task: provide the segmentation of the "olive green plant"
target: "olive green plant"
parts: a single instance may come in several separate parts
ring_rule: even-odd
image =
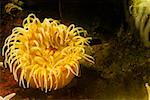
[[[149,18],[150,14],[150,0],[131,0],[132,2],[131,7],[130,5],[129,10],[133,17],[134,17],[135,23],[136,28],[139,30],[140,36],[142,41],[146,47],[150,47],[150,41],[149,36],[150,38],[149,34],[150,36],[150,16]]]

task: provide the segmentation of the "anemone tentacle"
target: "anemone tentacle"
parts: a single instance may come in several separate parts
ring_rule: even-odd
[[[80,63],[81,59],[85,59],[89,62],[94,63],[94,58],[86,53],[85,47],[89,45],[89,41],[92,37],[87,37],[87,31],[80,27],[75,27],[74,23],[67,27],[66,25],[62,24],[57,20],[55,20],[51,18],[45,18],[43,22],[39,22],[41,21],[33,14],[29,14],[27,18],[25,18],[22,25],[24,27],[17,27],[12,30],[12,34],[6,38],[2,51],[3,56],[5,56],[5,60],[4,63],[5,67],[9,67],[10,68],[10,72],[12,72],[16,81],[18,81],[20,86],[23,86],[23,88],[29,88],[30,86],[38,88],[40,88],[46,92],[49,91],[58,89],[63,87],[69,83],[73,78],[74,76],[78,76],[79,75],[80,67]]]

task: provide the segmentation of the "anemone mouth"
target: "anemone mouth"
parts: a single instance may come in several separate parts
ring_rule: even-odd
[[[14,77],[17,82],[19,79],[19,85],[25,87],[23,88],[29,87],[29,83],[32,87],[34,83],[37,88],[45,89],[45,93],[48,90],[61,88],[68,84],[72,79],[74,76],[78,76],[79,70],[79,63],[82,58],[92,63],[94,63],[93,58],[85,52],[85,47],[89,45],[89,41],[90,37],[86,37],[87,33],[84,29],[80,27],[75,27],[74,23],[72,24],[68,27],[56,20],[49,18],[45,18],[43,22],[41,23],[37,17],[33,14],[29,14],[27,18],[23,20],[23,28],[21,27],[17,27],[12,30],[12,34],[6,38],[3,48],[2,53],[4,57],[5,55],[5,59],[4,63],[6,67],[9,66],[11,72],[13,72]],[[20,69],[20,75],[16,75],[19,71]]]

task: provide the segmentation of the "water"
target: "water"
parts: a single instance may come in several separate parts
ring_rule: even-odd
[[[75,0],[70,1],[68,0],[57,0],[43,1],[39,0],[35,1],[28,0],[24,0],[24,4],[22,7],[24,10],[20,12],[13,12],[16,16],[7,14],[3,10],[2,19],[4,23],[0,33],[1,35],[2,33],[5,39],[10,33],[11,35],[11,30],[15,27],[16,23],[21,19],[23,20],[30,13],[35,13],[42,23],[43,19],[48,17],[60,20],[64,23],[68,25],[72,23],[82,27],[87,30],[89,34],[93,39],[90,44],[93,49],[91,54],[95,59],[95,65],[90,65],[89,63],[81,65],[81,74],[79,77],[75,77],[67,86],[61,89],[51,91],[47,93],[45,93],[39,89],[30,88],[28,89],[24,89],[18,86],[18,84],[13,78],[13,74],[9,72],[8,68],[6,69],[0,66],[0,79],[4,81],[0,81],[0,95],[4,96],[9,93],[16,92],[16,96],[12,99],[34,99],[38,100],[61,99],[88,99],[111,100],[147,100],[147,94],[145,86],[144,86],[146,82],[149,82],[149,71],[150,71],[148,58],[149,60],[150,54],[149,49],[145,49],[141,44],[139,38],[130,32],[128,28],[127,24],[128,23],[124,24],[125,18],[123,5],[122,1],[118,0],[118,2],[115,0],[85,1]],[[1,39],[1,46],[4,42],[4,39]],[[0,56],[2,51],[2,48],[0,48]],[[1,55],[0,57],[0,61],[3,60]],[[59,2],[61,2],[61,6],[60,8]]]

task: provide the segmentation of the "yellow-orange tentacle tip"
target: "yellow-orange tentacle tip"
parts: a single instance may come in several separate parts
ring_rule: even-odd
[[[84,59],[92,63],[94,63],[94,58],[87,54],[86,53],[85,47],[89,45],[89,41],[90,37],[87,37],[87,31],[80,27],[76,27],[72,23],[68,28],[66,25],[62,24],[57,20],[56,20],[49,18],[45,18],[43,22],[39,22],[41,21],[33,14],[29,14],[27,18],[24,19],[23,23],[23,27],[16,27],[12,30],[12,34],[6,38],[3,48],[2,53],[5,58],[4,63],[5,67],[9,66],[10,72],[12,72],[16,81],[18,81],[20,86],[22,86],[25,88],[29,88],[29,86],[33,87],[40,88],[46,92],[48,91],[55,90],[61,88],[65,86],[72,80],[74,76],[78,76],[80,68],[79,66],[81,59]]]

